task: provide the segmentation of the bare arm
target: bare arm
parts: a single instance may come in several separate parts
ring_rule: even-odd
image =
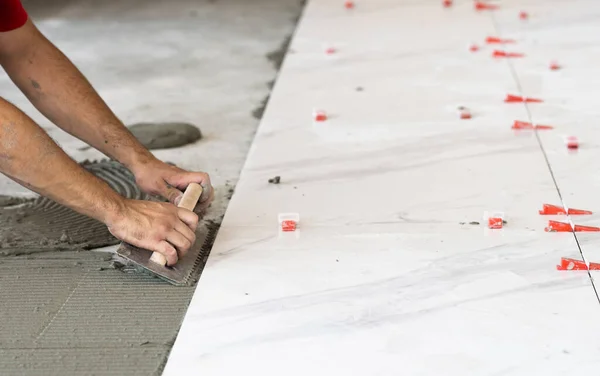
[[[133,172],[140,187],[150,194],[161,195],[175,204],[182,196],[182,192],[190,182],[200,183],[204,189],[196,211],[201,212],[207,208],[214,195],[208,174],[200,172],[188,172],[166,164],[155,158],[131,133],[113,113],[78,69],[72,64],[68,58],[43,36],[29,19],[23,27],[6,33],[0,33],[0,63],[15,83],[34,105],[41,112],[54,123],[70,134],[86,142],[110,157],[122,163]]]
[[[193,213],[170,204],[125,199],[112,190],[105,182],[91,174],[76,163],[29,117],[0,97],[0,172],[33,190],[81,213],[103,222],[116,237],[142,248],[162,253],[170,266],[186,252],[194,241],[198,217]],[[162,195],[176,202],[185,186],[194,181],[210,187],[210,181],[205,173],[184,171],[159,161],[137,141],[109,109],[87,81],[65,56],[40,34],[29,20],[26,25],[13,31],[0,33],[0,64],[36,107],[51,120],[73,135],[88,142],[113,158],[122,162],[134,173],[140,187],[150,193]],[[211,196],[206,196],[205,205],[210,201]]]
[[[175,264],[179,256],[185,254],[195,239],[194,231],[197,225],[197,216],[192,212],[178,208],[170,204],[125,199],[115,192],[102,180],[90,173],[75,162],[36,124],[25,114],[0,97],[0,171],[21,184],[78,212],[96,219],[106,224],[113,235],[137,246],[164,254],[170,265]]]
[[[30,19],[22,28],[6,33],[0,33],[0,63],[13,81],[41,113],[54,123],[70,134],[86,142],[110,157],[121,162],[135,173],[135,170],[147,163],[154,161],[154,157],[128,130],[109,108],[81,73],[62,52],[40,33]]]
[[[82,213],[105,223],[109,223],[122,210],[123,199],[104,182],[81,167],[64,153],[45,132],[26,115],[8,102],[0,98],[0,170],[12,179],[45,196],[49,197]]]

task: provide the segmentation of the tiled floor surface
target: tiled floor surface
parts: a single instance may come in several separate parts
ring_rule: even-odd
[[[457,1],[448,9],[436,1],[357,0],[354,9],[346,9],[340,0],[313,0],[308,3],[247,160],[221,230],[166,367],[165,375],[500,375],[568,375],[596,371],[600,365],[600,308],[591,278],[586,271],[556,271],[561,256],[600,262],[600,233],[550,233],[543,231],[549,219],[568,219],[538,215],[544,202],[600,212],[599,150],[596,127],[599,74],[600,7],[593,1],[501,1],[496,11],[475,11],[471,1]],[[278,233],[277,214],[297,211],[301,217],[297,233]],[[507,222],[503,230],[488,230],[482,220],[483,211],[504,211]],[[553,125],[554,130],[516,132],[511,129],[514,120]],[[503,103],[508,93],[543,98],[543,104]],[[494,49],[524,53],[525,58],[496,59],[491,56]],[[600,225],[600,215],[570,218],[577,224]],[[582,141],[578,151],[568,151],[562,138],[571,135]],[[486,45],[487,36],[516,39],[514,44]],[[315,123],[310,116],[315,108],[327,111],[329,120]],[[456,115],[459,105],[471,109],[474,118],[463,121]],[[269,185],[267,179],[281,175],[281,185]],[[563,65],[561,70],[549,70],[552,59]],[[476,53],[468,50],[473,42],[481,47]],[[520,11],[528,12],[529,20],[519,19]],[[333,55],[324,53],[329,46],[337,49]]]

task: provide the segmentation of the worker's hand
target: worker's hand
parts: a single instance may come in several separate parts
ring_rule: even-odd
[[[141,189],[150,194],[162,196],[173,204],[177,205],[181,199],[186,188],[191,183],[197,183],[202,186],[203,191],[198,203],[193,211],[199,213],[203,213],[208,207],[214,197],[214,190],[211,184],[208,174],[201,172],[190,172],[174,166],[165,163],[158,160],[154,160],[139,167],[133,171],[136,178],[136,182]]]
[[[107,221],[108,230],[117,238],[140,248],[158,252],[165,256],[168,265],[174,265],[179,258],[183,257],[195,242],[195,232],[198,222],[198,215],[184,208],[178,208],[172,204],[147,201],[125,199],[118,212]]]

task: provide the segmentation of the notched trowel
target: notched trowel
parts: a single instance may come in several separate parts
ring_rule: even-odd
[[[174,266],[167,266],[165,257],[161,254],[136,247],[123,241],[116,253],[144,269],[176,286],[185,286],[196,281],[194,278],[196,274],[203,265],[204,257],[211,249],[205,249],[211,246],[216,232],[215,228],[210,227],[202,230],[206,230],[201,234],[197,233],[196,241],[185,256],[179,260]],[[202,193],[202,187],[198,184],[192,183],[188,185],[178,206],[193,211]]]

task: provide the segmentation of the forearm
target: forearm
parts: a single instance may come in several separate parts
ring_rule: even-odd
[[[123,198],[114,191],[103,181],[81,167],[67,155],[63,151],[46,133],[25,114],[8,102],[0,98],[0,172],[31,189],[60,203],[76,211],[106,223],[110,223],[113,218],[118,216],[123,204]]]
[[[134,137],[114,114],[76,67],[49,41],[29,22],[23,27],[10,33],[21,33],[14,36],[15,40],[20,40],[25,48],[19,49],[18,53],[8,53],[1,57],[0,61],[11,78],[38,110],[54,123],[70,134],[86,142],[110,157],[121,162],[133,171],[138,166],[154,159],[151,153]]]

